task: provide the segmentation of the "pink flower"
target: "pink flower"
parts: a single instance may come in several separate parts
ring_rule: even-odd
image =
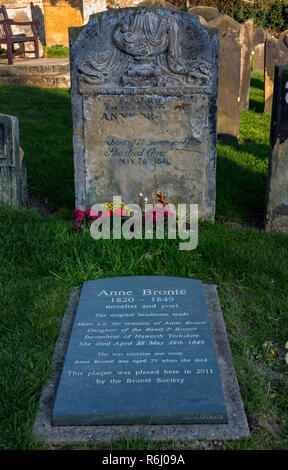
[[[149,220],[155,222],[160,219],[164,218],[168,218],[171,216],[175,217],[175,214],[168,209],[164,207],[154,206],[151,210],[147,212],[147,214],[143,217],[148,219]]]
[[[82,211],[78,209],[73,212],[75,221],[77,222],[81,222],[85,217],[85,213]]]
[[[113,214],[113,210],[109,210],[105,212],[102,214],[102,217],[109,217]]]
[[[114,211],[115,215],[119,216],[123,216],[127,215],[125,209],[118,208]]]
[[[87,209],[85,212],[86,217],[89,219],[98,219],[100,216],[100,211],[96,211],[92,209]]]

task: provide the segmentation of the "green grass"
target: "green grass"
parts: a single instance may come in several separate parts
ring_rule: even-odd
[[[251,430],[251,438],[221,445],[221,449],[288,449],[287,392],[287,365],[285,361],[285,345],[287,341],[288,269],[288,238],[284,235],[267,233],[260,228],[263,221],[269,145],[270,116],[262,114],[263,82],[262,74],[253,74],[251,84],[251,110],[241,112],[241,132],[239,145],[218,143],[216,223],[201,223],[197,250],[180,252],[178,240],[118,240],[94,241],[87,232],[72,234],[70,222],[65,218],[74,208],[72,137],[72,127],[69,91],[0,86],[1,112],[17,115],[20,121],[20,140],[26,154],[30,189],[35,193],[52,201],[58,211],[53,215],[42,215],[34,211],[0,207],[0,255],[1,341],[0,350],[1,360],[0,449],[46,449],[45,444],[30,437],[42,388],[51,373],[51,358],[71,288],[88,280],[106,277],[137,275],[160,275],[199,278],[204,282],[217,284],[221,305],[242,397]],[[142,439],[135,441],[123,440],[105,448],[110,449],[188,449],[194,447],[192,443],[155,443]],[[271,341],[273,353],[262,346],[267,341]],[[87,449],[92,447],[84,445],[73,448]],[[143,257],[146,252],[154,256]]]
[[[69,57],[69,47],[66,47],[62,45],[53,45],[55,46],[46,47],[48,46],[43,46],[44,53],[44,57],[46,58],[63,57]]]

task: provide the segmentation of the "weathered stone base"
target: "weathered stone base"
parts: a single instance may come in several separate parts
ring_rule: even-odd
[[[88,426],[51,426],[52,411],[62,367],[72,327],[80,289],[75,287],[70,297],[66,312],[63,318],[60,334],[56,344],[53,359],[54,376],[48,380],[40,398],[39,411],[34,424],[33,431],[36,438],[44,440],[47,444],[55,446],[84,443],[107,443],[121,439],[137,439],[142,437],[154,441],[196,441],[200,439],[215,440],[233,440],[250,436],[249,430],[234,369],[233,363],[217,293],[216,285],[203,285],[213,333],[228,416],[228,424],[208,425],[199,424],[195,425],[110,425]]]
[[[70,88],[70,79],[69,58],[52,58],[50,59],[19,59],[15,61],[13,65],[8,65],[6,60],[0,60],[0,84],[18,85],[29,86],[34,86],[46,88]]]

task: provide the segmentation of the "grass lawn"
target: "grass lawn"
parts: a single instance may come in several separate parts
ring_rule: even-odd
[[[73,233],[71,229],[71,215],[74,208],[72,126],[69,90],[0,86],[0,112],[18,116],[20,123],[20,141],[27,157],[29,190],[38,198],[49,201],[54,208],[53,214],[39,213],[32,209],[21,210],[0,206],[0,251],[1,341],[0,350],[1,360],[0,449],[46,449],[45,444],[31,438],[31,430],[42,388],[51,373],[51,358],[71,288],[88,280],[117,276],[138,275],[160,275],[196,278],[204,282],[217,284],[221,305],[242,397],[251,431],[251,438],[221,444],[220,449],[288,449],[287,376],[288,366],[285,361],[285,345],[288,340],[288,236],[266,233],[263,229],[269,146],[270,116],[263,114],[263,75],[252,73],[250,111],[241,111],[241,135],[239,145],[218,143],[216,223],[200,223],[198,248],[192,251],[178,251],[178,240],[134,240],[94,241],[87,232]],[[137,441],[123,440],[105,448],[109,449],[192,449],[193,443],[153,443],[142,439]]]

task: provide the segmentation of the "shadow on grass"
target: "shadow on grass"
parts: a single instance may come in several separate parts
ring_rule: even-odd
[[[68,89],[53,89],[16,86],[0,86],[0,99],[1,105],[0,112],[16,116],[19,118],[20,144],[26,154],[28,186],[29,190],[43,198],[47,198],[57,207],[66,207],[70,209],[74,208],[74,182],[72,132],[72,122],[70,92]]]
[[[235,222],[247,225],[256,226],[262,229],[264,221],[265,199],[267,179],[263,174],[258,171],[254,171],[250,168],[245,167],[229,158],[224,155],[219,150],[217,160],[216,197],[216,219],[218,220]]]
[[[264,88],[263,79],[258,78],[254,77],[251,77],[250,84],[250,95],[249,106],[249,110],[253,111],[257,113],[263,113],[264,111]],[[251,88],[257,89],[257,93],[251,93]]]
[[[269,142],[265,143],[258,143],[254,140],[250,139],[245,139],[240,143],[224,141],[220,139],[218,142],[220,145],[229,147],[235,154],[239,154],[239,161],[241,161],[241,154],[245,153],[253,155],[258,158],[257,160],[265,161],[268,159],[270,146]]]

